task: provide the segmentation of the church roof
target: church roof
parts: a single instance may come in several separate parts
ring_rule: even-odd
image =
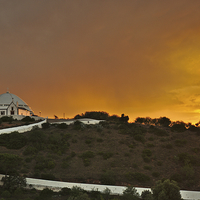
[[[7,92],[5,93],[0,95],[0,108],[7,106],[8,106],[13,102],[16,106],[17,104],[19,108],[25,109],[29,111],[31,111],[31,109],[29,107],[22,99],[15,95],[11,93]]]

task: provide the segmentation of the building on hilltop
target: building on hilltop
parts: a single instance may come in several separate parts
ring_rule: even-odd
[[[29,116],[33,115],[33,112],[27,104],[21,99],[17,96],[13,94],[9,93],[11,92],[7,92],[5,93],[0,95],[0,117],[5,116],[13,116],[20,115]]]

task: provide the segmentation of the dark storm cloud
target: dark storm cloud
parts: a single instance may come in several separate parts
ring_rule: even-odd
[[[25,97],[25,101],[29,102],[37,111],[43,109],[45,113],[57,112],[61,114],[65,111],[72,115],[80,111],[101,109],[119,114],[123,111],[132,116],[145,112],[161,111],[165,109],[171,110],[176,104],[170,92],[193,86],[198,86],[198,63],[200,36],[199,15],[200,2],[196,0],[161,1],[117,0],[102,1],[84,0],[64,1],[42,0],[38,1],[28,0],[9,1],[0,0],[0,46],[1,86],[2,94],[8,86],[12,92]],[[36,95],[40,100],[32,100]],[[27,94],[28,89],[31,93]]]

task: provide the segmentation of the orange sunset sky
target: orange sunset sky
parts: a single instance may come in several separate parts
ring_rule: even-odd
[[[71,118],[86,111],[104,111],[113,114],[121,115],[123,113],[129,116],[131,122],[138,117],[149,117],[153,118],[163,116],[169,117],[172,121],[181,120],[188,122],[198,122],[200,118],[200,0],[194,0],[59,0],[0,0],[0,95],[8,90],[23,99],[37,115],[42,111],[42,116],[51,118],[55,115],[62,118],[64,112],[66,118]]]

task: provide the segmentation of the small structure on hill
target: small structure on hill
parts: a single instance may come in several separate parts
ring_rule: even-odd
[[[33,111],[30,108],[22,99],[15,95],[7,91],[6,93],[0,95],[0,117],[5,116],[9,116],[20,115],[29,116],[33,115]]]

